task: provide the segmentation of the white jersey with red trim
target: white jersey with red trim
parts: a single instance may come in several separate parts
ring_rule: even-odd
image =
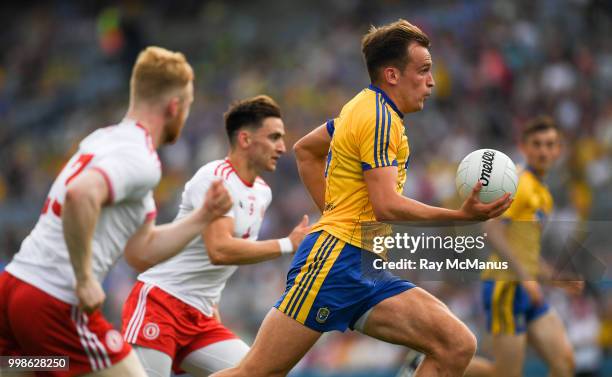
[[[110,192],[110,203],[102,207],[97,223],[92,242],[92,269],[97,279],[102,282],[108,272],[121,255],[128,240],[137,229],[148,219],[155,216],[155,204],[153,199],[152,190],[159,182],[161,175],[161,166],[150,135],[147,130],[132,120],[125,119],[120,124],[96,130],[80,142],[78,151],[71,158],[53,183],[39,219],[34,228],[22,243],[19,251],[5,269],[13,275],[31,284],[62,301],[72,304],[79,303],[75,294],[75,278],[63,233],[61,214],[66,192],[67,184],[79,174],[88,169],[94,169],[100,172],[107,182]]]
[[[138,276],[138,280],[154,285],[194,307],[210,317],[213,312],[213,308],[219,301],[227,280],[236,270],[238,266],[212,265],[201,236],[198,236],[181,252],[172,258],[151,268]],[[207,190],[214,181],[222,179],[233,200],[233,208],[225,215],[234,219],[234,237],[251,240],[257,240],[264,214],[272,199],[271,190],[259,176],[251,186],[241,180],[228,160],[217,160],[204,165],[185,186],[177,219],[185,216],[202,205]]]

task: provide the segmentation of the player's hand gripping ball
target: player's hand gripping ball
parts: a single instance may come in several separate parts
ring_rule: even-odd
[[[469,196],[472,190],[479,180],[483,184],[479,194],[479,200],[484,203],[490,203],[501,197],[506,193],[510,193],[513,199],[517,189],[518,181],[516,167],[512,160],[506,155],[499,151],[491,149],[480,149],[469,154],[463,159],[459,165],[456,176],[456,186],[460,196],[464,200]]]

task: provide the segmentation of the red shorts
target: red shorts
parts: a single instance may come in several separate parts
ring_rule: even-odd
[[[45,375],[58,376],[73,376],[105,369],[117,363],[129,354],[131,347],[124,341],[120,333],[107,322],[99,310],[89,315],[83,312],[77,307],[59,300],[43,291],[15,277],[7,272],[1,272],[0,277],[0,355],[23,356],[69,356],[69,371],[44,372]]]
[[[122,332],[126,341],[140,346],[155,349],[169,355],[173,360],[173,368],[176,373],[182,372],[179,367],[185,357],[196,350],[221,341],[238,338],[237,336],[219,322],[216,318],[207,316],[197,309],[164,291],[152,285],[137,281],[125,303],[122,316]]]

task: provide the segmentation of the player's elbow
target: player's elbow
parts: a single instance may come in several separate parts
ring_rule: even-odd
[[[299,161],[306,159],[308,156],[308,150],[305,144],[304,139],[305,138],[301,138],[293,145],[293,149],[296,159]]]
[[[384,201],[381,203],[377,203],[372,205],[373,213],[376,221],[381,222],[390,221],[395,220],[391,206]]]
[[[228,256],[228,254],[220,247],[215,247],[208,247],[207,248],[209,259],[212,265],[228,265],[232,264],[232,262]]]
[[[382,222],[391,221],[393,220],[393,216],[390,212],[385,210],[380,209],[378,210],[374,210],[374,215],[377,222]]]
[[[86,202],[87,200],[91,199],[92,195],[91,195],[85,190],[79,186],[69,185],[67,188],[64,200],[64,205],[75,205]]]
[[[127,247],[124,253],[124,257],[127,263],[135,270],[139,273],[146,271],[154,265],[145,255],[145,253],[142,253],[137,250]]]

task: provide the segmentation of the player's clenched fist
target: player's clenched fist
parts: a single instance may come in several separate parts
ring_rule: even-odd
[[[93,312],[101,306],[105,299],[105,294],[98,280],[92,277],[82,281],[77,281],[76,288],[76,294],[79,301],[79,307],[89,314]]]
[[[309,224],[309,219],[307,215],[304,215],[301,221],[291,232],[288,237],[291,241],[294,251],[296,250],[303,239],[310,231],[311,227]]]
[[[229,193],[220,180],[213,182],[211,186],[206,193],[205,197],[205,201],[202,207],[205,221],[209,222],[227,213],[232,207],[233,203]]]

